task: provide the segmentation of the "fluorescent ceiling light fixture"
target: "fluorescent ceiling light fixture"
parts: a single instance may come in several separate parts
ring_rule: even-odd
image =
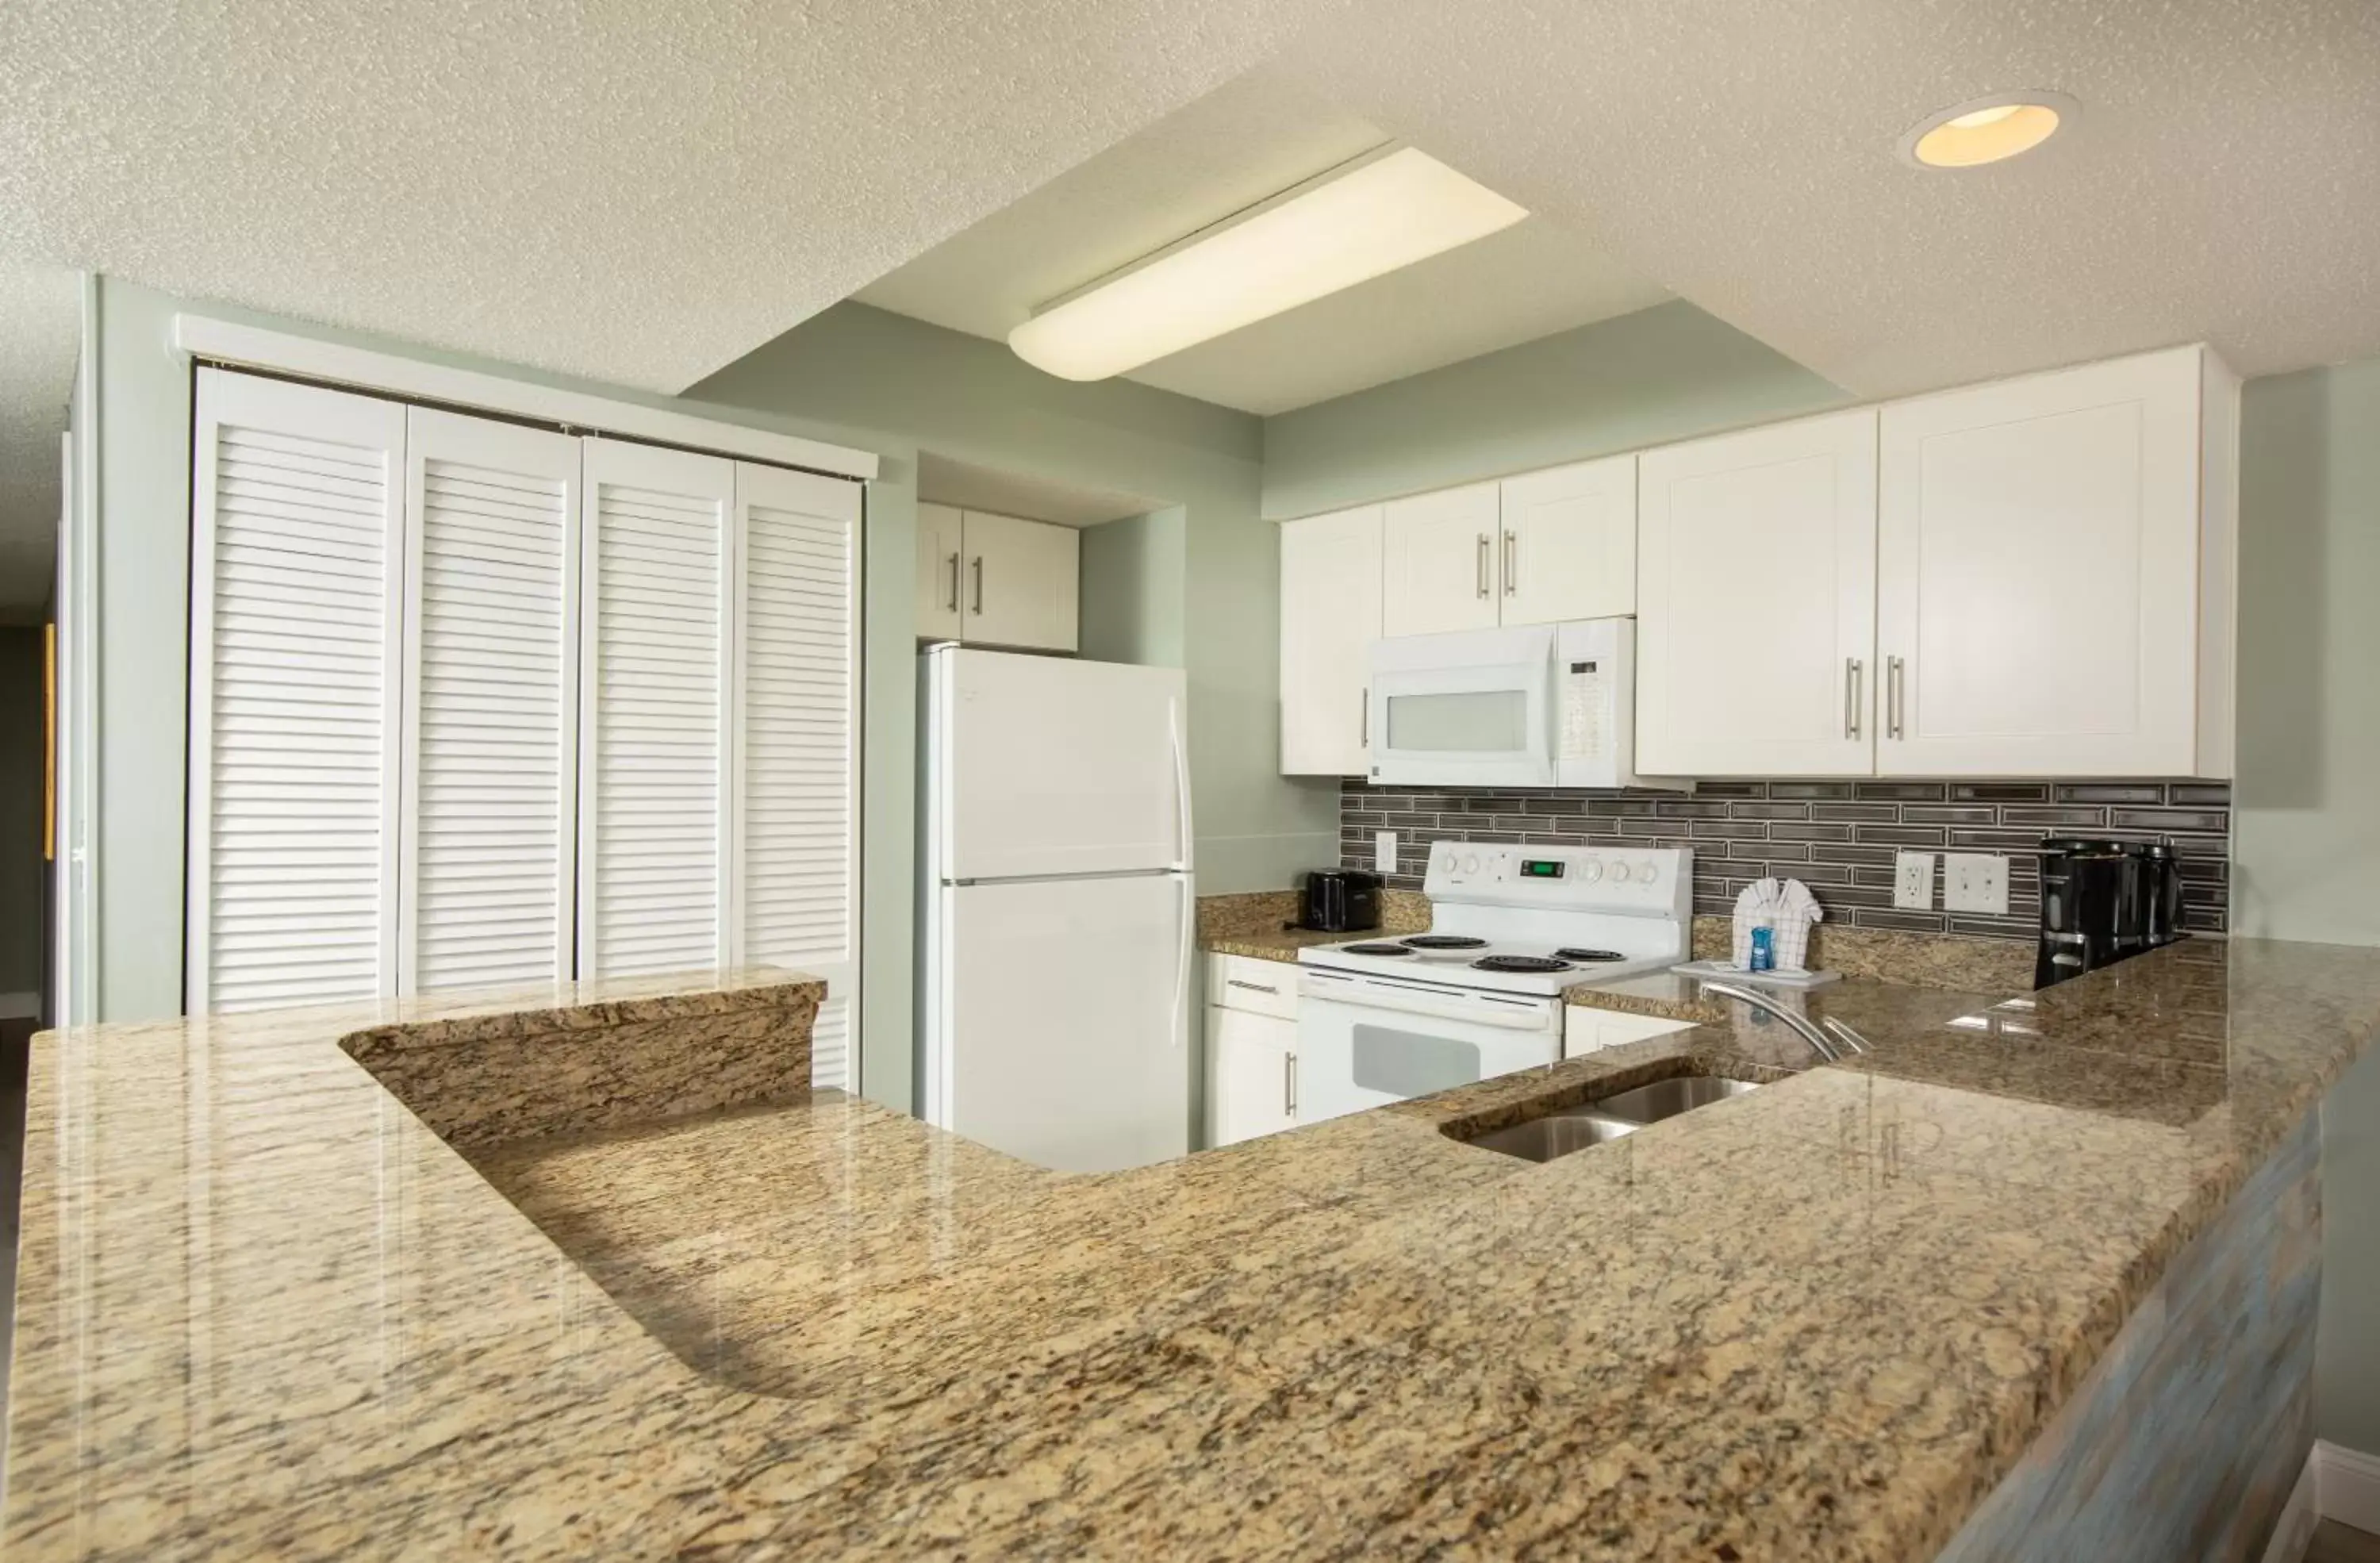
[[[2045,91],[1990,95],[1966,102],[1931,115],[1902,136],[1899,148],[1904,159],[1923,166],[1939,168],[1973,167],[2010,158],[2038,146],[2075,116],[2080,105],[2067,94]]]
[[[1021,357],[1053,375],[1079,382],[1103,379],[1494,233],[1527,216],[1525,210],[1414,148],[1377,151],[1261,203],[1050,304],[1009,333],[1008,343]]]

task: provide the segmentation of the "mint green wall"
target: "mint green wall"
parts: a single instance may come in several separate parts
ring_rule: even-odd
[[[1084,528],[1081,535],[1080,653],[1092,660],[1171,667],[1185,666],[1184,592],[1187,511],[1179,506]]]
[[[1270,418],[1265,423],[1263,514],[1281,519],[1601,455],[1841,405],[1851,398],[1828,382],[1690,304],[1673,301]]]
[[[2380,905],[2371,894],[2380,868],[2380,367],[2379,358],[2250,382],[2242,392],[2238,769],[2235,782],[2231,926],[2243,935],[2380,946]],[[2363,1059],[2323,1105],[2325,1280],[2316,1376],[2318,1436],[2380,1454],[2380,1055]]]

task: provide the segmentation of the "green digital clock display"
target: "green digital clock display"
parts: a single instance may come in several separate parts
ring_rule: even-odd
[[[1548,878],[1559,878],[1563,877],[1566,865],[1557,860],[1524,859],[1520,866],[1523,877]]]

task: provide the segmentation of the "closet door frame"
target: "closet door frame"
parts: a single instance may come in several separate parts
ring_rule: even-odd
[[[486,441],[489,453],[482,465],[495,468],[518,458],[503,448],[507,433],[528,432],[566,443],[569,458],[552,475],[564,485],[560,606],[562,630],[556,640],[561,686],[557,702],[558,793],[555,983],[572,980],[577,969],[577,931],[578,853],[580,599],[582,507],[585,463],[579,442],[559,432],[464,413],[408,404],[406,416],[402,660],[403,709],[399,770],[401,829],[396,864],[398,883],[397,992],[416,992],[420,932],[419,908],[420,696],[427,448],[417,437],[425,421],[446,423],[444,436],[461,446]]]
[[[395,775],[401,757],[402,679],[399,667],[404,641],[405,576],[400,551],[405,539],[404,404],[361,393],[276,380],[201,364],[196,369],[192,390],[190,591],[186,656],[188,679],[185,842],[184,1011],[192,1016],[212,1012],[212,904],[215,884],[213,842],[216,548],[221,425],[238,422],[241,408],[261,422],[281,408],[294,420],[321,420],[329,412],[359,438],[370,422],[395,418],[395,439],[383,442],[390,457],[382,510],[382,774],[377,990],[383,999],[395,991],[401,802]]]

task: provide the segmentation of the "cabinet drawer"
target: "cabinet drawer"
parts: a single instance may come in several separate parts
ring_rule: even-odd
[[[1287,1019],[1296,1018],[1298,968],[1294,964],[1212,952],[1206,957],[1208,1002],[1218,1006]]]

